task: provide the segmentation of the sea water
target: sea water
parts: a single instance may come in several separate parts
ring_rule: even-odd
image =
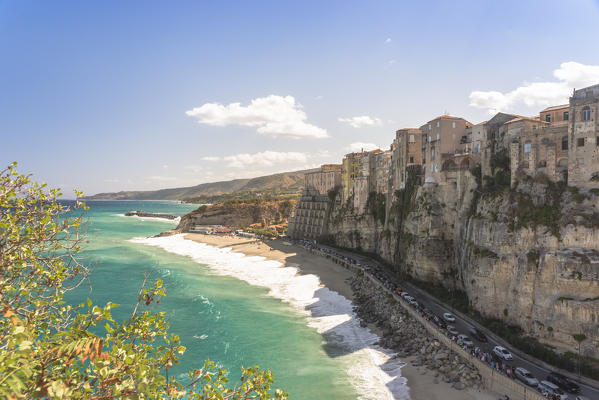
[[[123,320],[130,314],[145,275],[164,280],[167,295],[155,311],[166,311],[171,326],[170,331],[178,335],[187,351],[173,371],[182,381],[186,380],[186,371],[202,367],[202,360],[211,359],[229,371],[231,380],[238,378],[241,366],[257,365],[271,369],[275,376],[275,386],[289,392],[291,399],[307,400],[320,399],[409,399],[405,378],[401,377],[402,362],[389,351],[377,346],[378,337],[360,326],[348,300],[322,286],[315,275],[296,275],[296,269],[259,257],[252,257],[184,239],[182,235],[154,238],[150,236],[176,226],[176,221],[148,218],[124,217],[125,212],[142,209],[149,212],[183,215],[198,206],[164,201],[90,201],[86,229],[89,241],[82,252],[84,263],[91,268],[89,281],[67,296],[68,301],[75,303],[91,298],[99,306],[109,301],[122,305],[114,310],[113,317]]]

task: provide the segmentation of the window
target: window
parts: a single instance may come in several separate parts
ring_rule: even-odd
[[[569,137],[566,136],[562,137],[562,144],[561,146],[562,150],[568,150],[568,138]]]
[[[477,153],[480,153],[481,149],[481,145],[479,142],[477,145]]]
[[[428,142],[430,143],[432,139],[430,135],[428,137]]]
[[[435,158],[435,149],[433,148],[431,148],[431,160],[434,160]]]
[[[551,118],[550,114],[547,114],[545,118],[546,123],[547,122],[551,122]]]
[[[596,139],[596,146],[599,146],[599,136],[597,136]]]
[[[436,126],[438,129],[440,126],[440,121],[437,121]]]
[[[432,125],[430,124],[428,125],[429,131],[432,130]]]
[[[440,140],[440,135],[441,134],[437,133],[436,138],[436,140]]]
[[[547,165],[546,161],[545,160],[541,160],[540,162],[539,160],[538,167],[541,168],[546,167]]]
[[[546,144],[545,145],[549,144],[549,142],[550,142],[548,138],[543,138],[542,140],[542,144]]]
[[[577,141],[577,146],[580,147],[584,147],[585,142],[585,138],[578,138]]]
[[[415,137],[414,135],[410,135],[409,138],[409,143],[415,143]]]
[[[524,153],[530,153],[531,151],[531,143],[532,142],[528,141],[524,144]]]
[[[563,112],[563,119],[564,121],[568,121],[569,119],[569,113],[570,112],[567,111]]]
[[[452,128],[456,128],[456,123],[454,122],[452,122]]]
[[[533,124],[532,126],[532,130],[536,130],[537,127],[536,124]]]
[[[582,120],[585,121],[590,121],[590,117],[591,111],[590,113],[590,109],[587,105],[587,107],[583,108],[582,113]]]
[[[584,164],[584,159],[578,159],[577,162],[578,160],[578,165],[581,166],[585,165]]]
[[[410,161],[408,162],[413,163],[414,163],[414,157],[412,156],[410,156]]]

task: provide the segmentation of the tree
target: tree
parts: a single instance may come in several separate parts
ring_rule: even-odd
[[[128,319],[119,323],[112,318],[111,310],[119,305],[108,303],[101,308],[88,300],[86,304],[72,306],[63,302],[63,295],[86,279],[87,269],[77,259],[84,238],[79,231],[87,206],[78,202],[70,208],[58,202],[62,192],[31,181],[29,176],[18,174],[15,162],[0,173],[0,397],[10,399],[31,398],[82,399],[173,399],[177,398],[202,399],[287,399],[288,395],[279,389],[272,392],[273,376],[270,370],[261,370],[256,366],[242,370],[240,381],[232,386],[228,384],[227,371],[218,367],[211,361],[205,361],[201,368],[189,372],[189,382],[179,383],[169,372],[186,350],[177,336],[169,333],[164,313],[153,313],[148,307],[166,295],[160,279],[152,283],[144,282]]]

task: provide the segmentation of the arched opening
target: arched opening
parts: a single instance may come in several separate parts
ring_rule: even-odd
[[[564,171],[568,169],[568,159],[566,158],[562,158],[558,160],[557,167],[559,171]]]
[[[454,161],[450,159],[451,160],[447,160],[443,163],[442,168],[443,171],[451,171],[456,169],[457,167],[457,166]]]

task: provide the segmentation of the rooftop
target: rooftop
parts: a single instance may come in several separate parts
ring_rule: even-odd
[[[540,111],[541,113],[544,112],[552,111],[567,108],[569,108],[569,104],[563,104],[565,105],[561,105],[548,107]]]

